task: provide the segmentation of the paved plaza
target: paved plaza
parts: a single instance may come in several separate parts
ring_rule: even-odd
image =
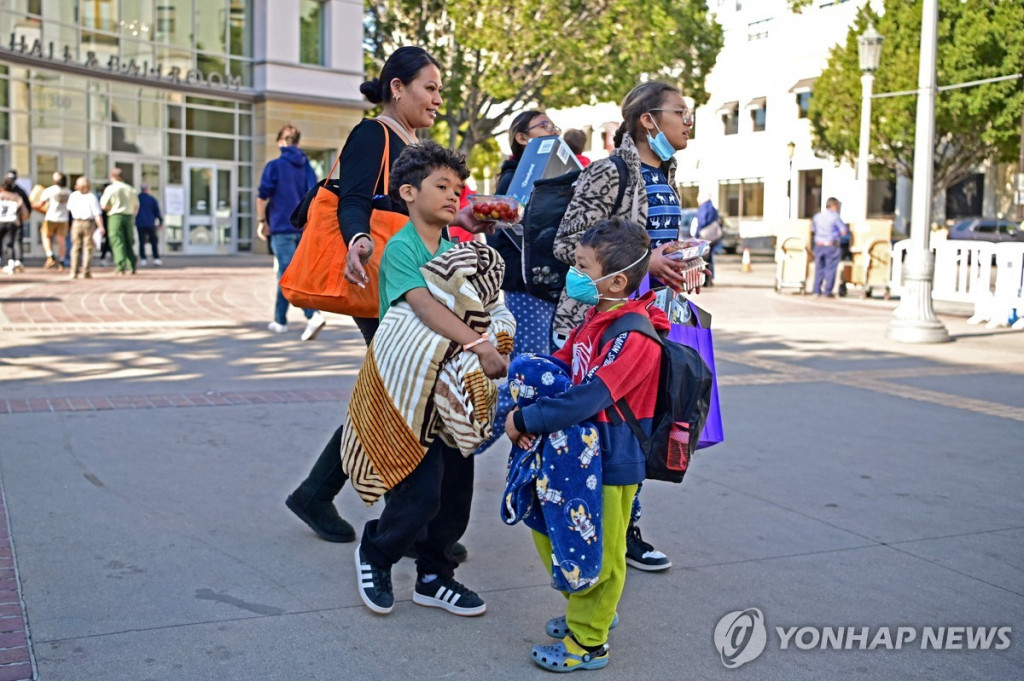
[[[411,603],[415,567],[405,559],[393,569],[397,607],[385,618],[366,610],[356,591],[353,545],[321,542],[283,505],[343,416],[365,347],[350,321],[332,314],[317,341],[301,343],[302,315],[293,309],[287,334],[269,334],[274,286],[270,256],[239,255],[228,258],[165,258],[164,265],[121,278],[100,267],[92,280],[71,280],[32,264],[24,274],[0,279],[0,634],[0,681],[179,681],[394,679],[518,680],[552,678],[529,661],[530,646],[545,642],[544,621],[564,612],[523,526],[505,527],[498,515],[508,445],[500,444],[478,458],[473,517],[464,541],[471,554],[457,575],[489,603],[484,617],[462,618]],[[643,534],[674,561],[666,574],[629,573],[607,669],[592,674],[600,680],[1024,679],[1024,333],[965,324],[970,310],[938,308],[954,342],[920,347],[884,339],[895,301],[807,297],[773,292],[774,264],[760,258],[744,273],[737,258],[721,258],[718,283],[697,300],[712,313],[726,442],[698,454],[683,485],[650,482],[644,489]],[[763,653],[755,657],[756,640],[735,657],[737,638],[715,637],[716,625],[753,608],[765,634]],[[337,499],[343,515],[359,528],[378,513],[346,488]],[[839,646],[826,644],[823,632],[843,637]]]

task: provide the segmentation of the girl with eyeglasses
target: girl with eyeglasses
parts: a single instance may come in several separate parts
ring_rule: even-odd
[[[623,100],[621,110],[623,121],[614,137],[616,147],[612,154],[618,156],[625,162],[629,175],[621,204],[617,212],[612,213],[621,181],[618,168],[610,158],[596,160],[584,170],[561,222],[554,246],[555,257],[568,264],[574,265],[576,249],[585,231],[597,222],[610,218],[625,218],[645,226],[651,241],[652,251],[649,267],[653,287],[663,283],[677,290],[685,288],[682,273],[686,265],[665,256],[665,248],[679,239],[681,226],[689,236],[689,225],[682,225],[682,211],[675,189],[676,153],[687,146],[694,119],[679,90],[671,84],[655,81],[638,85]],[[636,522],[640,516],[639,492],[627,536],[627,564],[643,571],[662,571],[672,566],[668,557],[643,540]],[[591,306],[572,300],[563,291],[554,319],[554,343],[559,346]]]

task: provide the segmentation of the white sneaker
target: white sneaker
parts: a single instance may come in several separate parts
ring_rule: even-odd
[[[159,258],[155,258],[154,261],[154,265],[157,266],[161,266],[162,264],[162,260]]]
[[[307,322],[306,326],[301,336],[302,341],[314,340],[322,329],[326,324],[326,320],[318,310]]]
[[[24,266],[20,260],[14,260],[13,263],[13,268],[14,272],[24,272]]]
[[[287,330],[287,324],[279,324],[275,321],[273,321],[268,324],[268,330],[274,333],[285,333]]]
[[[13,260],[9,260],[7,264],[3,266],[2,270],[4,274],[10,275],[14,275],[14,269]]]
[[[147,266],[149,264],[148,263],[147,259],[143,258],[141,259],[140,259],[138,264],[143,267]]]

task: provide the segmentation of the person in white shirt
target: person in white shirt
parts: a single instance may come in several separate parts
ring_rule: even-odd
[[[39,199],[39,205],[46,205],[44,221],[40,231],[43,248],[47,256],[45,267],[63,270],[63,262],[66,256],[66,243],[69,227],[69,215],[67,203],[71,194],[67,187],[67,178],[63,173],[53,172],[53,184],[42,193]],[[55,237],[58,243],[57,252],[59,257],[55,259],[52,242]]]
[[[67,201],[67,209],[72,219],[71,233],[72,243],[70,279],[77,278],[80,272],[84,278],[92,278],[90,267],[94,246],[93,234],[96,230],[103,234],[102,215],[98,199],[90,190],[90,181],[82,175],[75,183],[75,190]]]

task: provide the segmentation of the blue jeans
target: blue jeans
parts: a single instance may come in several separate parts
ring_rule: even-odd
[[[817,295],[821,294],[832,295],[841,253],[839,245],[827,246],[815,245],[814,249],[815,267],[815,275],[813,293]],[[821,289],[824,280],[824,291]]]
[[[300,234],[271,234],[270,240],[276,262],[276,278],[279,284],[282,275],[292,260],[300,239]],[[287,315],[289,304],[278,284],[275,305],[274,321],[283,325],[287,324]],[[306,319],[310,319],[316,311],[309,309],[303,309]]]

